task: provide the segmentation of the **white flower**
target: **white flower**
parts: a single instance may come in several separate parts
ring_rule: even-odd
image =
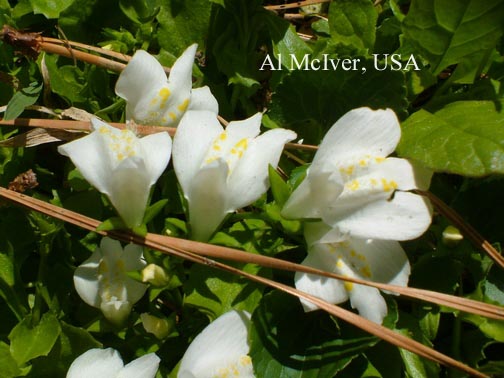
[[[301,264],[349,277],[402,286],[407,286],[410,270],[410,266],[407,256],[397,241],[364,239],[350,237],[346,240],[334,243],[322,243],[316,242],[310,245],[308,255]],[[387,313],[387,305],[379,290],[371,287],[305,273],[298,272],[295,276],[295,284],[297,289],[335,304],[341,303],[349,299],[352,307],[357,309],[361,316],[380,324]],[[312,237],[326,233],[320,229],[328,227],[321,223],[311,225],[306,228],[308,242],[313,231]],[[301,300],[305,311],[311,311],[319,308],[308,301]]]
[[[193,239],[206,241],[217,228],[227,214],[252,203],[260,197],[269,187],[268,172],[269,163],[276,168],[285,143],[294,139],[297,135],[290,130],[280,129],[273,129],[259,136],[262,115],[258,113],[247,120],[231,122],[224,131],[213,113],[204,111],[188,111],[181,121],[174,138],[173,151],[173,163],[176,174],[189,206],[189,214]]]
[[[421,178],[407,160],[387,156],[393,152],[399,141],[401,132],[399,122],[391,109],[374,111],[368,108],[358,108],[347,113],[333,125],[324,138],[317,152],[304,180],[293,193],[285,205],[282,214],[290,218],[320,218],[333,228],[321,239],[321,243],[337,241],[344,235],[367,239],[408,240],[420,236],[428,227],[431,221],[431,215],[429,206],[423,197],[406,191],[418,188],[427,188],[431,176],[424,171]]]
[[[71,365],[67,373],[66,378],[148,378],[154,378],[156,374],[160,360],[154,353],[150,353],[138,358],[124,366],[123,362],[118,352],[112,348],[102,349],[95,348],[87,351],[75,359]]]
[[[134,303],[141,299],[148,286],[132,279],[125,272],[140,270],[147,265],[143,259],[142,247],[134,244],[129,244],[123,249],[118,241],[105,237],[101,241],[100,247],[95,250],[91,257],[76,269],[74,273],[74,284],[77,292],[84,302],[96,308],[100,308],[105,317],[114,324],[121,324],[128,317]]]
[[[116,94],[127,101],[126,110],[126,118],[135,120],[138,124],[169,126],[176,126],[186,110],[209,110],[218,115],[218,104],[207,86],[192,90],[192,68],[195,56],[197,45],[193,44],[187,48],[174,64],[170,72],[169,81],[161,64],[152,56],[145,51],[138,50],[121,74],[116,85]]]
[[[177,378],[208,378],[229,377],[254,378],[253,368],[251,359],[248,355],[249,351],[249,347],[247,339],[250,320],[250,314],[242,311],[233,310],[222,315],[205,328],[193,341],[187,350],[182,359],[178,373]]]
[[[61,146],[57,149],[61,154],[68,156],[86,179],[101,192],[107,195],[126,225],[131,228],[141,224],[147,204],[150,189],[160,176],[169,162],[171,150],[171,138],[167,132],[153,134],[139,139],[131,130],[119,130],[93,117],[92,122],[93,132],[86,136]]]

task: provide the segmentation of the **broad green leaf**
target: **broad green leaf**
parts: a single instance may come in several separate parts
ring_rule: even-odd
[[[181,54],[186,48],[193,43],[198,43],[198,50],[204,50],[210,20],[212,4],[207,0],[187,0],[183,1],[177,0],[163,0],[161,3],[161,9],[157,17],[159,24],[158,40],[161,47],[177,56]]]
[[[61,327],[56,317],[51,313],[45,313],[42,317],[39,323],[35,326],[31,326],[32,317],[28,316],[11,331],[9,338],[11,342],[10,349],[13,358],[21,365],[37,357],[48,355],[53,347],[61,332]]]
[[[371,50],[374,44],[376,35],[376,23],[378,16],[377,11],[371,0],[337,0],[330,3],[328,18],[331,38],[335,42],[354,47],[357,51],[366,50]]]
[[[363,351],[376,343],[377,339],[354,329],[337,328],[332,318],[322,312],[304,313],[299,300],[284,293],[275,291],[264,296],[259,306],[252,316],[252,325],[249,336],[250,352],[255,371],[258,377],[332,378],[354,358]]]
[[[0,378],[11,378],[18,377],[21,372],[16,362],[12,356],[10,350],[9,345],[1,341],[0,342],[0,367],[1,365],[0,374]]]
[[[215,318],[232,309],[244,310],[252,312],[257,305],[262,295],[263,286],[236,275],[209,267],[197,264],[192,267],[190,272],[190,276],[184,288],[186,293],[185,304],[193,306],[208,314],[211,318]],[[243,269],[248,272],[256,275],[262,269],[254,265],[246,265]]]
[[[8,256],[3,253],[0,253],[0,280],[4,283],[9,286],[13,286],[14,284],[14,267],[11,260]]]
[[[375,109],[389,107],[396,111],[400,117],[405,115],[407,103],[404,82],[404,73],[397,71],[378,71],[374,69],[372,61],[365,61],[361,59],[360,68],[366,69],[365,73],[360,69],[356,71],[345,71],[341,69],[324,71],[293,71],[278,87],[272,98],[269,115],[271,119],[283,127],[292,129],[297,132],[299,138],[304,138],[305,143],[312,144],[318,144],[327,130],[343,115],[349,110],[363,106],[368,106]]]
[[[158,0],[119,0],[119,7],[127,17],[131,20],[136,23],[142,23],[148,21],[154,17],[159,10],[157,6]]]
[[[401,157],[413,159],[438,172],[446,172],[469,176],[480,176],[504,172],[504,116],[501,109],[501,105],[488,101],[461,101],[450,104],[433,114],[423,110],[416,112],[403,123],[402,127],[403,133],[397,151]]]
[[[73,360],[86,351],[92,348],[98,348],[103,346],[88,332],[80,327],[73,326],[61,321],[61,333],[57,341],[49,354],[45,357],[39,357],[33,361],[33,370],[38,376],[51,377],[63,377],[66,373]]]
[[[441,2],[433,0],[414,0],[403,23],[403,30],[405,35],[431,64],[433,73],[437,74],[450,65],[459,63],[466,57],[493,48],[504,31],[504,2],[500,0],[449,0]]]
[[[34,104],[37,100],[42,89],[42,83],[32,82],[29,86],[15,93],[7,105],[7,109],[5,113],[5,119],[8,120],[17,118],[25,109],[27,107]]]
[[[69,65],[58,66],[58,56],[54,55],[45,55],[45,61],[49,74],[52,91],[60,95],[71,103],[82,102],[86,101],[87,97],[85,91],[86,84],[84,74],[77,66]]]
[[[291,24],[285,20],[270,12],[265,12],[264,17],[273,46],[273,53],[278,60],[279,54],[285,59],[280,60],[282,61],[286,68],[288,60],[284,58],[294,55],[300,62],[305,54],[310,54],[311,50],[306,43],[302,41]]]
[[[146,209],[143,221],[144,224],[146,224],[152,220],[159,212],[161,212],[169,200],[167,199],[162,199],[151,205]]]
[[[67,8],[72,4],[74,0],[30,0],[30,4],[32,5],[33,10],[35,14],[43,14],[47,18],[58,18],[61,12]]]

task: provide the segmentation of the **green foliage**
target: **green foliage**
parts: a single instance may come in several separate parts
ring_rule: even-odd
[[[230,122],[264,111],[263,127],[293,129],[305,144],[319,144],[328,129],[346,112],[360,106],[394,109],[402,123],[402,136],[396,154],[434,172],[430,191],[444,200],[499,250],[503,244],[504,175],[504,0],[477,0],[334,0],[316,9],[270,11],[263,7],[282,2],[251,0],[28,0],[14,1],[0,0],[0,24],[131,55],[138,49],[146,49],[168,67],[190,44],[199,43],[193,71],[196,87],[208,85],[219,102],[219,114]],[[209,321],[234,308],[252,313],[249,341],[256,377],[349,378],[458,377],[457,373],[381,341],[320,311],[305,313],[297,299],[232,274],[145,249],[145,260],[161,267],[166,276],[135,305],[124,327],[108,324],[99,310],[85,304],[73,288],[73,272],[100,245],[99,235],[1,201],[0,214],[0,377],[63,377],[74,358],[93,347],[115,347],[126,361],[152,351],[161,358],[159,377],[172,376],[187,347]],[[58,113],[72,105],[112,122],[125,122],[124,102],[114,94],[117,73],[84,62],[46,53],[33,60],[36,51],[10,45],[5,37],[0,43],[0,106],[4,120],[29,117],[50,119],[54,116],[33,110],[36,104]],[[276,170],[269,166],[270,190],[255,203],[228,216],[213,237],[211,243],[299,263],[307,256],[302,221],[283,219],[281,209],[305,176],[314,152],[290,149]],[[435,348],[488,374],[502,374],[503,323],[439,306],[384,294],[390,311],[383,325]],[[433,224],[422,238],[402,243],[411,264],[410,286],[461,296],[504,306],[502,271],[466,239],[448,246],[443,243],[442,232],[449,223],[435,212]],[[52,143],[29,148],[0,147],[0,180],[3,188],[30,167],[36,173],[39,186],[24,193],[101,221],[98,231],[126,228],[107,198],[91,186]],[[187,204],[171,166],[153,189],[143,225],[133,230],[141,236],[148,232],[188,239]],[[161,341],[145,331],[140,316],[144,312],[169,320],[171,328],[169,336]],[[233,262],[231,266],[293,286],[293,273]],[[1,140],[26,132],[24,126],[1,126]],[[128,275],[141,281],[140,271]]]
[[[397,152],[402,156],[416,160],[428,167],[440,172],[447,172],[470,176],[481,176],[496,173],[504,174],[504,130],[501,126],[502,116],[500,103],[476,101],[465,101],[451,103],[433,114],[425,110],[420,110],[407,119],[403,124],[403,136]]]

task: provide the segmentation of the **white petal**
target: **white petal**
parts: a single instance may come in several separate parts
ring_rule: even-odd
[[[176,90],[185,92],[189,93],[191,89],[192,85],[192,69],[194,62],[196,52],[197,48],[197,44],[193,44],[188,47],[176,61],[172,67],[170,72],[169,79],[170,86],[174,91]]]
[[[122,256],[122,259],[124,263],[124,268],[126,272],[133,271],[137,271],[142,269],[146,266],[146,262],[143,259],[143,248],[137,245],[133,244],[129,244],[124,248],[124,252]],[[144,284],[126,276],[124,284],[126,288],[128,301],[133,304],[137,302],[142,298],[146,291],[149,285]]]
[[[114,324],[122,325],[128,317],[130,313],[132,308],[132,304],[128,301],[121,300],[114,298],[111,300],[105,300],[102,297],[102,301],[100,305],[100,309],[107,320]]]
[[[201,169],[196,177],[193,178],[189,188],[185,193],[189,206],[189,216],[192,233],[192,239],[200,241],[207,241],[223,220],[228,212],[228,208],[226,200],[227,195],[226,190],[227,188],[226,183],[228,168],[226,162],[219,159]]]
[[[372,279],[374,281],[402,286],[407,286],[410,270],[410,266],[408,258],[401,246],[397,241],[387,240],[360,239],[352,238],[350,242],[353,249],[365,260],[369,267]]]
[[[251,141],[250,145],[236,165],[228,180],[228,202],[232,210],[244,207],[252,203],[260,197],[269,187],[268,170],[269,164],[276,168],[285,143],[296,138],[296,134],[290,130],[280,129],[275,129],[267,132],[259,136]]]
[[[309,248],[317,243],[334,243],[346,240],[346,236],[340,233],[339,230],[332,228],[328,225],[323,222],[319,221],[320,222],[309,222],[305,223],[304,228],[304,235],[306,243]],[[334,236],[331,241],[327,242],[326,241],[322,242],[321,240],[327,237],[328,233],[330,233],[333,232]]]
[[[347,160],[349,158],[369,155],[374,156],[385,157],[394,151],[400,139],[401,131],[397,118],[394,112],[390,109],[382,110],[372,110],[368,108],[358,108],[348,112],[337,121],[326,134],[313,160],[313,165]]]
[[[84,353],[74,360],[69,369],[66,376],[68,378],[86,378],[115,377],[123,367],[123,362],[118,352],[110,347],[106,349],[91,349]]]
[[[184,378],[193,376],[199,378],[213,377],[219,373],[223,376],[226,369],[238,368],[241,377],[254,377],[250,358],[247,355],[249,351],[249,346],[247,340],[250,314],[233,310],[224,314],[218,318],[203,330],[193,341],[182,358],[178,374],[178,378]]]
[[[244,138],[253,138],[260,134],[260,128],[262,117],[262,113],[256,113],[256,114],[244,120],[238,121],[233,121],[229,123],[226,129],[230,138],[237,142],[238,141]]]
[[[111,181],[109,198],[127,227],[131,228],[141,224],[147,204],[151,182],[151,178],[143,160],[140,157],[134,156],[123,160],[110,177]]]
[[[153,98],[162,86],[166,84],[167,78],[163,68],[157,60],[147,52],[142,50],[138,50],[122,72],[117,81],[115,90],[116,94],[127,101],[126,113],[128,120],[142,107],[140,103],[147,98],[149,102]]]
[[[353,237],[379,239],[398,240],[398,241],[414,239],[424,233],[429,226],[431,221],[431,213],[429,205],[423,197],[411,193],[403,192],[396,192],[392,200],[388,201],[377,201],[367,204],[350,214],[345,214],[344,218],[341,217],[334,219],[329,214],[323,217],[324,222],[334,227],[338,228],[340,232],[347,233]],[[328,242],[323,239],[322,242]]]
[[[98,272],[99,264],[102,258],[101,250],[97,247],[92,255],[78,267],[76,269],[74,273],[74,285],[77,292],[84,302],[93,307],[99,307],[101,300],[99,293]]]
[[[344,302],[348,299],[348,295],[341,281],[326,277],[298,272],[295,275],[295,285],[297,289],[322,299],[330,303],[336,304]],[[329,245],[319,244],[315,244],[310,250],[307,256],[302,263],[303,265],[332,272],[337,260],[337,255],[331,252]],[[305,311],[311,311],[319,308],[310,302],[300,299]]]
[[[165,169],[169,162],[171,156],[172,142],[171,138],[167,132],[163,132],[161,133],[151,134],[140,139],[139,142],[142,148],[142,156],[150,177],[150,185],[153,185],[158,179]]]
[[[102,137],[97,132],[93,132],[86,136],[65,144],[58,147],[58,152],[63,155],[69,157],[77,168],[87,181],[101,192],[108,195],[110,191],[110,177],[112,169],[108,156],[107,148]]]
[[[289,218],[321,218],[323,213],[327,209],[330,204],[334,203],[343,190],[343,182],[338,171],[324,171],[312,166],[308,170],[307,175],[298,187],[293,192],[285,204],[282,210],[282,216]]]
[[[217,115],[219,110],[217,101],[211,92],[209,86],[205,86],[200,88],[196,88],[192,90],[190,102],[188,110],[193,110],[200,111],[204,110],[209,111]]]
[[[160,359],[157,355],[153,353],[149,353],[132,361],[125,366],[124,367],[117,376],[116,378],[154,378],[158,369]]]
[[[352,308],[356,308],[361,316],[376,323],[381,324],[388,311],[386,303],[379,290],[375,288],[356,284],[351,284],[351,290],[349,291],[349,295]]]
[[[203,111],[190,111],[186,112],[177,129],[173,142],[173,164],[179,183],[187,197],[187,192],[190,188],[192,180],[198,173],[209,148],[212,145],[213,141],[223,130],[214,113]]]

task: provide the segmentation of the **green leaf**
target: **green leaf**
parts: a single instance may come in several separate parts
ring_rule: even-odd
[[[40,93],[42,89],[42,83],[32,82],[29,86],[15,93],[9,102],[6,109],[5,114],[5,119],[8,120],[17,118],[25,109],[25,108],[34,104],[38,99]]]
[[[371,1],[367,0],[337,0],[330,3],[328,19],[331,38],[334,42],[354,47],[357,51],[364,50],[371,50],[374,45],[376,34],[376,23],[378,16],[377,10]]]
[[[190,277],[183,290],[188,294],[184,303],[196,307],[206,313],[213,319],[232,309],[245,310],[251,313],[257,305],[262,295],[263,286],[259,284],[251,282],[243,277],[202,265],[196,264],[191,268]],[[261,269],[255,265],[250,264],[242,268],[246,271],[253,274],[257,274]]]
[[[10,346],[0,340],[0,367],[1,365],[0,374],[0,378],[11,378],[18,377],[21,372],[16,362],[12,356],[10,352]]]
[[[500,0],[451,0],[440,2],[433,0],[416,0],[411,2],[411,6],[403,23],[403,30],[405,35],[411,42],[431,64],[432,71],[437,74],[450,65],[459,63],[466,57],[482,51],[488,50],[494,47],[504,31],[504,2]]]
[[[12,287],[14,284],[14,267],[11,260],[8,256],[3,253],[0,253],[0,281],[1,281],[7,285]]]
[[[273,52],[277,60],[280,53],[284,57],[295,56],[300,62],[305,54],[310,54],[311,50],[306,43],[302,41],[291,24],[285,20],[270,12],[265,12],[264,19],[269,32],[273,47]],[[282,64],[289,68],[287,59],[282,59]]]
[[[96,231],[107,231],[121,229],[127,229],[127,228],[123,221],[120,217],[112,217],[104,221],[97,227]]]
[[[159,212],[163,210],[168,201],[168,199],[162,199],[151,205],[146,209],[143,221],[144,224],[146,224],[152,220]]]
[[[29,0],[35,14],[43,14],[47,18],[58,18],[61,12],[70,6],[75,0]]]
[[[269,165],[268,170],[272,193],[276,203],[281,207],[285,204],[290,195],[291,191],[287,183],[283,179],[273,166]]]
[[[86,351],[92,348],[98,348],[103,346],[88,332],[80,327],[76,327],[61,321],[61,333],[56,343],[47,357],[39,357],[33,361],[33,369],[37,374],[37,376],[51,377],[64,377],[72,361]]]
[[[66,99],[71,103],[85,102],[88,98],[85,93],[86,81],[84,74],[77,66],[69,65],[58,66],[58,55],[45,55],[45,61],[49,74],[52,91]]]
[[[402,124],[403,135],[397,150],[399,156],[416,160],[425,166],[439,172],[446,172],[469,176],[481,176],[496,173],[504,173],[504,129],[502,125],[503,116],[501,107],[490,101],[461,101],[450,104],[433,114],[423,110],[416,112]]]
[[[292,129],[297,132],[299,138],[304,138],[305,143],[318,144],[327,130],[343,115],[349,110],[363,106],[368,106],[375,109],[389,107],[396,111],[400,117],[406,115],[406,91],[404,85],[404,74],[398,71],[378,71],[374,69],[372,61],[361,61],[361,67],[366,69],[365,74],[361,70],[355,71],[346,71],[342,70],[330,71],[293,71],[278,87],[272,98],[269,115],[271,119],[283,127]]]
[[[158,1],[154,0],[119,0],[119,7],[128,18],[134,22],[139,24],[146,22],[155,17],[156,13],[159,12],[159,7],[156,7]]]
[[[45,313],[39,323],[35,326],[31,325],[32,321],[31,315],[27,317],[13,329],[9,335],[11,343],[10,350],[14,359],[21,365],[37,357],[48,355],[53,347],[61,332],[61,328],[56,316],[51,313]]]
[[[250,353],[256,374],[260,377],[333,378],[337,372],[345,367],[349,362],[363,351],[377,342],[377,338],[368,336],[352,327],[348,329],[344,328],[338,329],[331,317],[321,312],[315,312],[305,313],[298,299],[282,292],[275,291],[264,296],[259,306],[252,316],[253,325],[249,333]]]
[[[208,33],[212,4],[207,0],[164,0],[157,18],[159,25],[158,39],[161,47],[170,52],[178,56],[190,45],[196,42],[199,50],[204,50],[206,38]]]

